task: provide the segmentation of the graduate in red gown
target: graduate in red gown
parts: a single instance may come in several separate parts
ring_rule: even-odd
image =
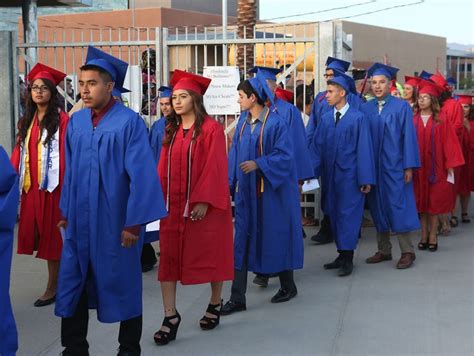
[[[225,136],[222,126],[206,114],[202,97],[210,83],[210,79],[182,71],[176,70],[169,84],[173,87],[172,102],[173,112],[169,115],[158,168],[169,216],[161,221],[160,234],[160,261],[158,278],[161,284],[165,317],[161,329],[154,334],[156,344],[163,345],[175,339],[181,318],[176,308],[176,285],[179,280],[183,285],[211,283],[211,298],[205,315],[200,321],[201,329],[212,329],[219,324],[223,281],[233,279],[233,231],[231,211]]]
[[[470,223],[469,213],[469,204],[471,191],[474,191],[474,173],[473,169],[474,163],[474,122],[472,119],[474,112],[472,102],[472,96],[468,95],[460,95],[458,99],[462,106],[464,118],[463,125],[463,144],[462,148],[464,157],[466,164],[461,167],[459,187],[458,192],[460,197],[461,209],[461,223]]]
[[[438,215],[450,212],[453,208],[453,202],[451,198],[455,186],[448,181],[448,174],[452,176],[454,168],[464,164],[462,152],[454,130],[449,120],[441,119],[438,98],[444,90],[433,83],[421,80],[417,108],[414,118],[414,124],[416,129],[421,161],[421,168],[416,171],[414,179],[414,186],[417,209],[420,215],[421,225],[421,239],[418,245],[419,250],[437,251]]]
[[[32,254],[37,250],[36,257],[47,260],[49,276],[46,291],[33,305],[39,307],[51,304],[55,301],[59,263],[62,247],[62,239],[57,225],[61,217],[59,203],[65,167],[64,142],[68,120],[67,114],[60,109],[58,95],[56,87],[64,78],[66,74],[39,63],[31,71],[28,75],[29,89],[25,116],[20,119],[18,126],[17,142],[10,160],[20,176],[21,201],[19,218],[18,239],[18,254]]]
[[[418,92],[418,87],[420,80],[421,79],[417,77],[405,76],[405,82],[403,86],[403,99],[407,101],[410,105],[412,108],[417,104]]]
[[[431,75],[430,80],[435,83],[444,90],[440,96],[439,101],[441,108],[440,116],[450,121],[455,130],[460,146],[463,146],[464,129],[463,122],[463,113],[461,104],[452,95],[452,88],[448,83],[445,77],[441,73],[437,72],[436,74]],[[454,171],[455,183],[454,182],[455,189],[452,196],[453,202],[453,208],[454,208],[459,190],[460,175],[461,167],[457,167]],[[453,210],[450,220],[450,225],[455,228],[458,224],[458,218]]]

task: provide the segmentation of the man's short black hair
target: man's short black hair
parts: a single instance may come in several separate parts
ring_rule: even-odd
[[[265,102],[263,101],[255,90],[250,83],[249,80],[245,80],[241,82],[240,82],[237,88],[237,90],[241,90],[246,94],[249,99],[251,95],[254,94],[257,100],[257,103],[262,106],[266,105],[265,104]]]
[[[87,64],[80,67],[81,72],[82,71],[94,71],[98,72],[101,77],[105,83],[113,82],[114,81],[112,77],[109,72],[106,71],[102,68],[98,66],[90,64]]]

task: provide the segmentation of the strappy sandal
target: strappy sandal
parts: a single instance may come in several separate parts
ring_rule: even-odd
[[[213,318],[209,317],[205,315],[199,321],[201,329],[206,330],[211,330],[218,326],[220,322],[220,316],[223,304],[221,299],[220,303],[215,305],[211,304],[208,305],[206,312],[217,317]]]
[[[470,223],[471,221],[467,213],[462,213],[461,216],[461,222],[464,223]]]
[[[421,240],[418,244],[418,249],[420,250],[424,250],[428,249],[429,244],[426,242],[421,242]]]
[[[458,220],[458,218],[456,216],[452,216],[449,221],[452,228],[453,227],[457,227],[459,223]]]
[[[169,328],[168,332],[162,330],[158,330],[154,335],[154,340],[156,344],[161,345],[167,345],[171,341],[176,340],[177,333],[181,320],[180,314],[176,310],[176,314],[172,316],[166,317],[163,319],[162,326]],[[175,319],[179,319],[175,324],[170,321]]]

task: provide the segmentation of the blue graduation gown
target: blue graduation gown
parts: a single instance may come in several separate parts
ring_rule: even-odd
[[[314,99],[307,127],[306,126],[307,142],[311,147],[317,125],[317,124],[325,113],[331,110],[332,108],[328,103],[325,97],[326,95],[326,90],[318,93]],[[354,109],[360,110],[360,108],[364,102],[360,96],[350,92],[347,95],[347,101],[350,106]]]
[[[61,259],[55,313],[61,317],[69,317],[74,313],[82,291],[86,286],[90,308],[96,308],[99,321],[116,322],[142,315],[142,283],[140,259],[143,239],[130,248],[121,247],[121,234],[124,228],[148,223],[166,216],[164,200],[148,138],[145,124],[137,113],[117,102],[104,116],[94,130],[92,123],[90,109],[84,109],[75,113],[69,122],[66,141],[66,171],[60,204],[60,208],[68,223],[67,232]]]
[[[9,157],[1,145],[0,147],[0,355],[5,356],[11,356],[15,355],[18,348],[18,336],[15,321],[13,314],[9,292],[14,230],[17,214],[17,210],[19,199],[18,177],[10,162]]]
[[[369,121],[374,148],[375,165],[377,177],[377,184],[368,195],[368,200],[370,211],[378,232],[391,232],[400,233],[412,231],[420,228],[414,194],[413,181],[405,185],[404,178],[404,169],[420,167],[419,152],[413,121],[413,114],[410,105],[404,100],[389,96],[380,114],[378,113],[377,100],[369,101],[362,106],[362,110]]]
[[[155,167],[157,168],[161,152],[162,143],[165,132],[166,119],[167,118],[163,117],[158,120],[154,122],[150,130],[149,135],[149,140],[153,155],[156,163]],[[140,233],[144,240],[144,243],[150,243],[159,240],[159,231],[154,231],[146,232],[146,228],[143,227]]]
[[[303,267],[303,242],[301,224],[301,213],[299,205],[299,193],[296,168],[292,146],[287,124],[276,112],[270,112],[263,133],[263,155],[259,155],[259,140],[262,123],[258,121],[252,133],[248,122],[242,130],[246,115],[242,115],[236,129],[229,154],[229,184],[234,195],[235,207],[235,223],[234,254],[235,268],[240,270],[244,259],[247,255],[248,261],[248,270],[260,273],[273,273],[289,270],[299,269]],[[258,164],[258,169],[248,174],[244,174],[238,165],[247,160],[253,160]],[[263,179],[263,193],[257,192],[261,176]]]
[[[349,108],[336,127],[333,110],[327,111],[322,117],[317,127],[311,148],[313,153],[315,174],[322,179],[322,193],[323,211],[330,216],[331,228],[335,236],[337,248],[341,250],[355,250],[357,245],[364,207],[365,196],[360,190],[360,186],[368,184],[375,185],[375,170],[371,136],[367,120],[361,112],[349,106]]]
[[[293,156],[296,166],[298,180],[305,180],[314,177],[314,174],[309,163],[311,159],[307,143],[305,128],[299,109],[295,106],[279,98],[275,98],[275,106],[280,117],[285,118],[290,131],[290,135],[293,148]]]

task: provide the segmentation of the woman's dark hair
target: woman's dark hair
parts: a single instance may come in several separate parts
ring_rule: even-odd
[[[296,105],[301,112],[305,112],[304,105],[308,105],[313,103],[313,89],[312,87],[307,85],[302,84],[297,87],[295,91],[296,97]],[[305,94],[304,92],[303,88],[304,90],[305,88]]]
[[[450,91],[446,90],[440,95],[440,98],[438,100],[441,107],[443,106],[445,101],[452,97],[452,93]]]
[[[430,108],[432,112],[433,120],[438,124],[442,122],[441,118],[440,117],[440,110],[441,112],[439,99],[434,96],[430,95],[431,101],[431,106]],[[413,110],[415,115],[421,111],[419,107],[418,100],[417,101],[413,107]]]
[[[469,120],[474,120],[474,104],[471,104],[470,107],[470,109],[468,117]]]
[[[50,81],[46,79],[41,79],[51,93],[51,97],[44,117],[40,124],[40,130],[46,129],[47,133],[46,140],[42,143],[45,145],[50,141],[58,129],[59,127],[59,116],[61,104],[58,92],[55,85]],[[28,130],[36,114],[37,107],[32,98],[31,82],[26,99],[26,106],[25,115],[19,120],[18,125],[17,143],[24,145]]]
[[[203,103],[203,96],[192,91],[186,91],[191,96],[193,103],[193,110],[196,117],[194,125],[194,130],[196,138],[201,132],[201,127],[204,120],[208,115]],[[167,122],[165,130],[165,137],[163,141],[163,145],[169,145],[181,122],[181,116],[177,114],[173,109],[170,114],[167,118]],[[173,101],[171,97],[171,104],[173,108]]]
[[[266,105],[265,104],[264,100],[261,99],[261,98],[252,86],[249,81],[250,80],[245,80],[241,82],[240,82],[237,88],[238,91],[241,90],[246,94],[249,99],[251,95],[254,94],[257,100],[257,103],[262,106]]]

